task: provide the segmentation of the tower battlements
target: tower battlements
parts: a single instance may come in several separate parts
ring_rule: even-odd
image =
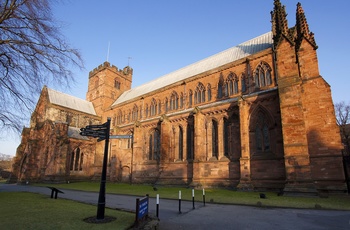
[[[108,69],[114,72],[124,75],[132,75],[133,71],[133,69],[131,67],[127,66],[122,69],[117,69],[119,68],[114,65],[111,65],[108,61],[105,62],[92,70],[92,71],[89,72],[89,78],[93,76],[97,73],[103,70]]]

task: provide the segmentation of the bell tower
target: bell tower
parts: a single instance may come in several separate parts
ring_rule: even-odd
[[[123,92],[131,89],[133,69],[128,66],[122,69],[118,69],[117,67],[113,65],[111,66],[109,62],[105,62],[101,65],[100,65],[89,73],[89,77],[88,90],[86,96],[86,100],[92,102],[96,111],[97,115],[102,116],[103,114]]]

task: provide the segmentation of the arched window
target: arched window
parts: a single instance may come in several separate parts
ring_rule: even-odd
[[[152,99],[152,101],[150,107],[150,116],[155,116],[157,112],[157,103],[155,99]]]
[[[224,155],[227,157],[231,155],[232,155],[233,151],[232,152],[233,136],[230,128],[230,124],[227,118],[224,118],[223,136],[224,138]]]
[[[170,98],[170,110],[177,110],[178,108],[178,94],[174,91],[173,91]]]
[[[180,108],[182,109],[184,106],[184,97],[182,92],[180,95]]]
[[[207,86],[207,95],[208,101],[211,101],[212,96],[211,93],[211,86],[209,83]]]
[[[259,152],[266,152],[270,151],[270,137],[268,125],[267,120],[265,116],[262,112],[259,112],[255,130],[256,142],[256,150]]]
[[[116,89],[120,89],[120,83],[118,79],[116,77],[114,80],[114,86]]]
[[[159,99],[158,104],[158,114],[161,114],[161,101]]]
[[[183,130],[181,126],[179,126],[179,134],[178,149],[179,149],[178,158],[179,160],[183,160]]]
[[[238,92],[238,81],[239,80],[235,79],[234,84],[234,90],[233,94],[237,94]]]
[[[272,84],[271,73],[271,69],[268,64],[261,62],[257,67],[254,74],[255,83],[256,87],[262,87],[267,86]]]
[[[127,121],[130,122],[131,120],[131,110],[128,110],[127,117]]]
[[[234,82],[233,73],[231,73],[228,77],[227,81],[228,89],[228,95],[230,96],[234,94]]]
[[[217,96],[219,99],[223,97],[224,95],[224,91],[225,85],[223,77],[223,75],[221,74],[219,79],[218,86],[218,92]]]
[[[246,78],[244,74],[242,74],[241,79],[241,89],[242,93],[246,92],[247,87],[246,86]]]
[[[80,148],[78,147],[73,151],[71,155],[70,168],[71,171],[82,171],[83,169],[83,164],[84,154],[80,152]]]
[[[238,78],[235,73],[230,73],[230,74],[227,79],[225,89],[224,95],[226,96],[230,96],[238,93]]]
[[[192,99],[193,93],[191,89],[189,92],[189,107],[192,107],[193,102]]]
[[[218,157],[218,123],[214,120],[212,120],[212,157]]]
[[[160,159],[160,145],[161,147],[160,138],[160,133],[158,129],[153,129],[151,133],[149,139],[149,160],[155,160],[159,161]]]
[[[198,83],[198,84],[195,91],[194,96],[195,104],[197,104],[205,102],[205,88],[203,84],[202,83]]]
[[[148,104],[146,104],[145,109],[145,116],[147,119],[148,115]]]
[[[193,124],[189,123],[188,122],[187,129],[187,159],[189,160],[193,160],[194,158],[194,128]]]
[[[138,108],[135,104],[132,111],[132,121],[136,121],[138,118]]]
[[[168,98],[165,98],[165,112],[168,112],[168,108],[169,110],[168,105]]]

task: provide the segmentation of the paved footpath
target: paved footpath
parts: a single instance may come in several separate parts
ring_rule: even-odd
[[[203,203],[196,203],[194,210],[191,202],[186,202],[182,201],[181,206],[182,213],[179,215],[179,204],[178,200],[160,199],[159,212],[160,225],[159,226],[161,230],[175,230],[188,229],[192,230],[233,229],[238,230],[242,229],[271,230],[295,229],[302,230],[312,230],[314,229],[335,230],[339,229],[350,230],[350,211],[309,210],[305,209],[264,208],[235,205],[223,205],[208,203],[204,206]],[[136,196],[106,194],[106,207],[131,211],[135,211],[136,205]],[[58,199],[69,199],[91,204],[97,205],[98,193],[92,192],[86,192],[61,189],[65,194],[58,194]],[[51,195],[51,190],[45,187],[39,187],[27,185],[4,184],[0,184],[0,197],[2,192],[9,191],[23,191]],[[155,216],[156,212],[156,200],[150,197],[149,213]]]

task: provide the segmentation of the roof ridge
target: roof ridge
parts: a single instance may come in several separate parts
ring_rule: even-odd
[[[161,88],[175,83],[180,82],[191,77],[204,72],[210,69],[219,67],[233,61],[238,60],[252,54],[260,51],[267,48],[266,46],[272,46],[272,32],[268,32],[261,35],[246,41],[205,58],[159,77],[146,83],[136,87],[124,92],[112,105],[113,106],[118,104],[132,99],[136,97],[141,96],[154,91]],[[263,47],[251,47],[254,45],[260,45]],[[269,41],[266,43],[264,43],[260,40]],[[244,45],[250,45],[245,48],[244,49]],[[264,47],[263,44],[267,44]]]
[[[78,97],[67,94],[47,87],[47,90],[50,103],[69,108],[78,111],[94,115],[96,115],[96,112],[92,103],[92,102],[82,99]]]
[[[80,100],[91,103],[92,102],[88,101],[85,99],[80,98],[66,93],[52,89],[52,88],[47,87],[48,90],[53,91],[56,93],[62,94],[66,96],[73,97]]]

